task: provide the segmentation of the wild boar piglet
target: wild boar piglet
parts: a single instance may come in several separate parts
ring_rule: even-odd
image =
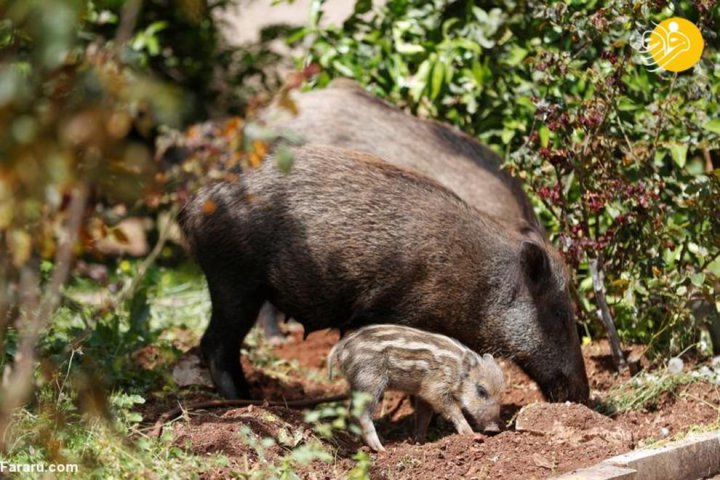
[[[328,368],[332,379],[335,364],[347,380],[352,390],[369,394],[371,399],[364,409],[359,419],[364,440],[374,451],[384,451],[372,421],[372,413],[385,390],[397,390],[413,395],[415,399],[415,434],[418,441],[423,441],[434,410],[453,423],[458,433],[467,434],[473,431],[466,417],[480,430],[490,433],[499,431],[500,417],[500,407],[498,399],[504,388],[503,372],[490,354],[479,355],[452,338],[408,327],[395,325],[372,325],[360,329],[348,335],[337,343],[328,355]]]

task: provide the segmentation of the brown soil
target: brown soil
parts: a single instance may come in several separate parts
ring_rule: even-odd
[[[480,434],[465,436],[454,434],[452,427],[441,419],[434,419],[427,443],[419,445],[411,441],[412,407],[405,395],[388,391],[376,414],[376,427],[388,451],[375,455],[353,434],[342,432],[324,443],[333,448],[335,459],[328,463],[315,462],[300,468],[301,478],[342,479],[355,464],[352,457],[360,447],[371,456],[371,477],[381,479],[522,479],[545,478],[591,465],[601,460],[663,439],[676,437],[699,425],[717,425],[720,420],[720,386],[704,382],[681,386],[675,393],[664,393],[654,407],[607,417],[581,404],[546,404],[534,383],[511,362],[501,361],[508,387],[503,399],[502,415],[509,429],[492,437]],[[199,454],[222,453],[229,459],[228,465],[213,470],[207,478],[228,478],[232,472],[260,470],[296,445],[319,439],[301,412],[281,407],[256,406],[191,412],[170,426],[176,445]],[[280,378],[275,378],[252,366],[243,359],[254,394],[258,399],[285,400],[320,397],[344,392],[345,384],[341,381],[331,383],[326,380],[325,360],[327,353],[337,339],[337,333],[324,331],[312,334],[304,342],[300,333],[294,333],[288,343],[274,348],[276,357],[298,363],[300,369],[291,369]],[[591,407],[600,408],[607,391],[630,378],[628,373],[613,373],[607,342],[597,342],[583,348],[591,386]],[[181,395],[167,395],[151,399],[143,412],[147,420],[154,420],[164,411],[183,403],[214,398],[209,389],[184,390]],[[251,444],[267,437],[275,439],[275,445],[266,448],[263,461]],[[625,352],[635,358],[641,358],[642,348]]]

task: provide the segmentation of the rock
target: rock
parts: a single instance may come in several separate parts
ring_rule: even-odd
[[[682,373],[684,368],[684,364],[683,360],[678,357],[672,357],[668,362],[668,369],[669,373],[676,375]]]
[[[713,368],[717,370],[720,370],[720,355],[713,357],[710,363]]]
[[[600,464],[589,468],[581,469],[571,473],[556,477],[556,480],[635,480],[637,471],[636,470]]]
[[[182,387],[186,387],[194,385],[199,385],[209,387],[213,386],[209,371],[201,365],[201,360],[195,353],[189,352],[182,357],[174,367],[172,373],[173,379],[178,386]]]
[[[519,413],[516,420],[516,430],[543,435],[550,435],[576,445],[598,438],[609,443],[624,445],[631,449],[632,445],[632,434],[616,424],[613,420],[594,411],[583,405],[570,403],[560,404],[554,404],[539,402],[524,407]]]

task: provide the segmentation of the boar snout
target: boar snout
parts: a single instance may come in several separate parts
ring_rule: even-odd
[[[568,401],[585,404],[589,401],[589,390],[587,378],[583,367],[581,374],[568,375],[564,373],[560,373],[547,382],[543,382],[541,390],[546,399],[552,402],[563,402]]]

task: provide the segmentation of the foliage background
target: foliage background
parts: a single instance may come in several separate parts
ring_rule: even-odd
[[[697,343],[704,329],[720,349],[720,333],[708,318],[693,311],[687,299],[703,299],[717,318],[720,265],[720,111],[720,57],[718,32],[720,9],[714,1],[650,1],[489,2],[392,0],[380,8],[367,1],[356,1],[355,14],[339,28],[318,28],[317,23],[296,33],[313,40],[307,61],[320,63],[324,70],[315,83],[322,87],[337,75],[355,78],[376,94],[421,115],[446,121],[490,144],[505,160],[505,166],[526,183],[542,219],[576,274],[581,320],[596,319],[594,296],[588,260],[598,258],[605,271],[608,300],[624,341],[649,343],[655,352],[674,355]],[[706,43],[702,61],[691,70],[680,74],[654,71],[644,64],[636,46],[642,33],[669,16],[686,17],[700,27]],[[590,325],[590,333],[599,334],[598,325]],[[704,336],[703,345],[708,346],[711,339]]]

